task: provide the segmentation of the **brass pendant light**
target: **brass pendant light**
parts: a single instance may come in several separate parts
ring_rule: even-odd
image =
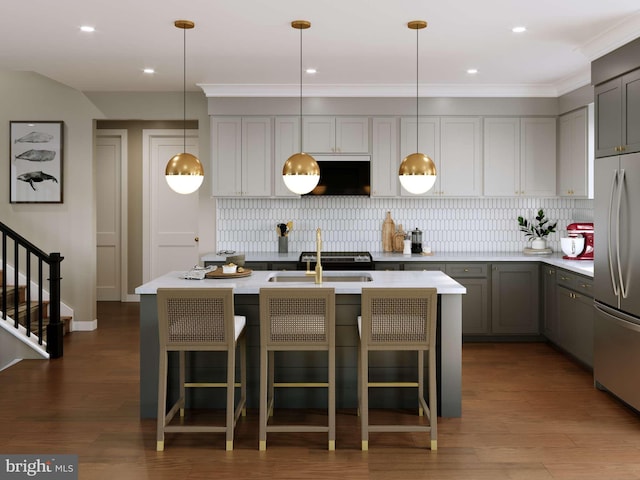
[[[305,194],[311,192],[318,184],[320,177],[320,172],[319,165],[311,155],[301,152],[294,154],[287,159],[284,165],[282,176],[284,182],[288,189],[294,193],[299,194]],[[302,120],[302,74],[303,70],[302,59],[302,30],[310,28],[310,22],[303,20],[291,21],[291,26],[296,29],[300,30],[300,123],[299,127],[300,137],[300,148],[302,151],[302,133],[303,129]]]
[[[413,194],[423,194],[432,188],[435,183],[437,176],[436,167],[433,161],[428,155],[421,153],[412,153],[403,159],[400,165],[398,174],[401,185],[409,192]],[[416,152],[419,152],[418,144],[419,134],[419,125],[418,106],[419,102],[418,87],[418,76],[419,72],[418,65],[419,51],[418,44],[419,30],[426,28],[428,22],[420,20],[408,22],[408,29],[416,29]]]
[[[183,44],[183,142],[183,152],[172,157],[167,164],[165,171],[165,178],[170,188],[176,192],[182,194],[189,194],[197,191],[203,182],[204,176],[204,171],[202,165],[196,156],[186,153],[186,30],[195,28],[194,22],[187,20],[176,20],[174,23],[175,27],[182,29],[184,33]]]

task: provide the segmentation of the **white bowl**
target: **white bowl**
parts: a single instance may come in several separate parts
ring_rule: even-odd
[[[236,273],[237,267],[237,265],[233,264],[227,264],[222,266],[223,272],[223,274],[229,274]]]
[[[584,249],[585,237],[565,237],[561,239],[561,247],[566,256],[571,257],[577,257]]]

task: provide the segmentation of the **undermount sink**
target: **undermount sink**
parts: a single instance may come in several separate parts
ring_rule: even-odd
[[[342,282],[371,282],[373,279],[370,273],[363,272],[328,271],[330,272],[323,272],[323,283]],[[268,279],[269,282],[289,282],[294,283],[296,282],[315,283],[315,275],[302,272],[296,272],[286,271],[284,272],[277,272],[271,275]]]

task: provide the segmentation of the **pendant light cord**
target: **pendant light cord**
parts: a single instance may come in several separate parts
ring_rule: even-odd
[[[419,29],[416,29],[416,153],[420,152],[419,151],[419,93],[418,89],[419,81]]]
[[[183,31],[183,150],[186,154],[186,27]]]
[[[302,123],[302,93],[303,95],[302,87],[303,77],[302,73],[303,57],[303,48],[302,29],[300,29],[300,62],[299,69],[300,69],[299,73],[300,77],[300,119]]]

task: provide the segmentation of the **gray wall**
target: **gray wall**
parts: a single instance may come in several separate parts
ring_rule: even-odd
[[[96,238],[93,148],[93,129],[94,119],[102,118],[103,114],[80,92],[35,73],[23,72],[0,72],[0,95],[2,102],[0,113],[0,176],[2,180],[0,191],[0,220],[47,252],[60,252],[65,258],[62,264],[62,301],[74,309],[76,320],[91,321],[96,319]],[[64,204],[9,204],[9,188],[8,173],[10,168],[9,149],[9,124],[10,120],[60,120],[64,122],[63,195]]]

